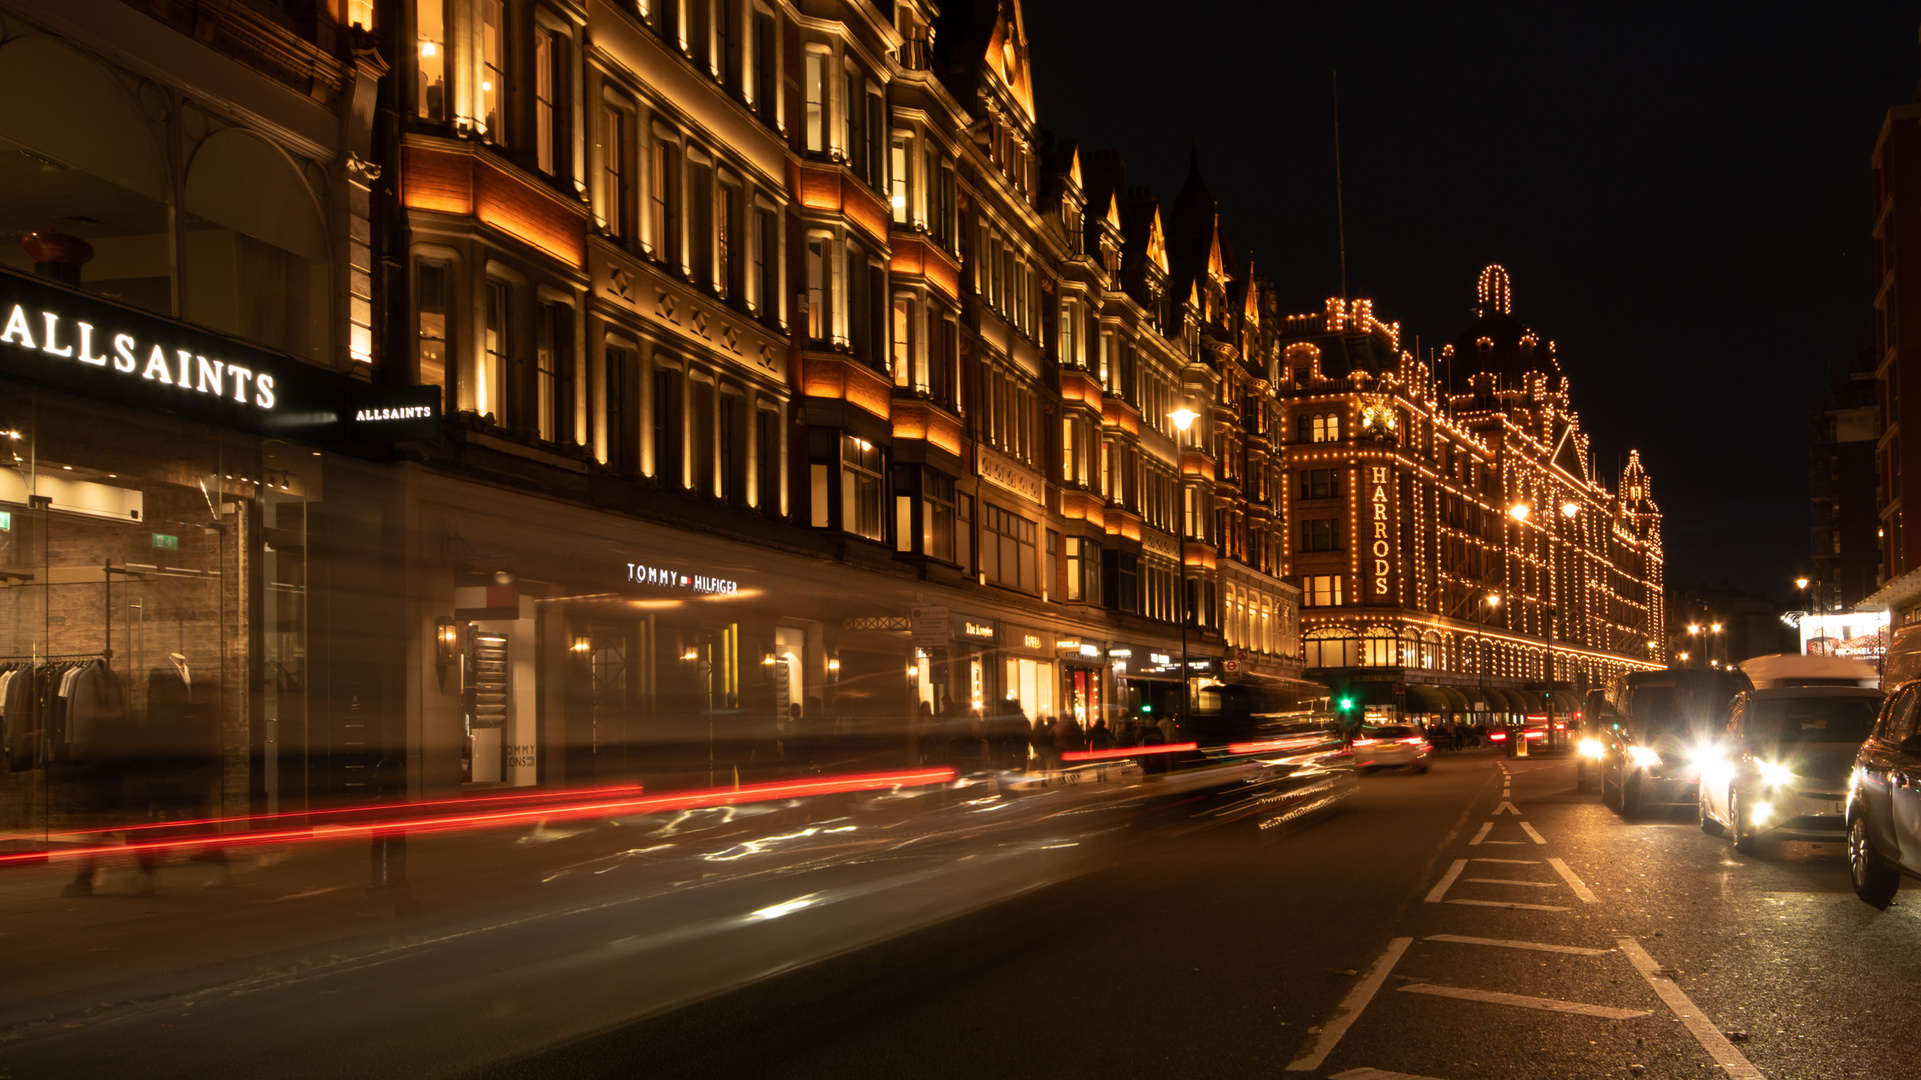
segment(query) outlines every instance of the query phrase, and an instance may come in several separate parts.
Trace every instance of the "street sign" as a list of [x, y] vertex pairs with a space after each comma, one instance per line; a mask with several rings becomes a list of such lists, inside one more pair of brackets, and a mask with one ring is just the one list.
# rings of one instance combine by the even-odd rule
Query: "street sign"
[[951, 642], [951, 625], [949, 609], [945, 607], [913, 607], [910, 612], [913, 643], [916, 648], [924, 650], [945, 649]]
[[1239, 666], [1239, 661], [1230, 659], [1223, 662], [1223, 671], [1230, 674], [1237, 673]]

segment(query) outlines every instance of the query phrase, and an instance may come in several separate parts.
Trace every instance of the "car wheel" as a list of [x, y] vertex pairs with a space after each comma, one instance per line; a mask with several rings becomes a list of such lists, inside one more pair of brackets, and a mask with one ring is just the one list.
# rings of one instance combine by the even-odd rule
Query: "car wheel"
[[1729, 814], [1732, 825], [1733, 844], [1737, 852], [1750, 856], [1755, 855], [1758, 847], [1759, 837], [1754, 827], [1740, 792], [1736, 788], [1729, 791]]
[[1858, 813], [1850, 822], [1847, 837], [1847, 850], [1851, 884], [1858, 897], [1873, 907], [1885, 909], [1893, 899], [1899, 887], [1899, 875], [1883, 862], [1867, 832], [1864, 815]]
[[1429, 770], [1429, 765], [1424, 762], [1414, 766], [1414, 771], [1419, 774], [1426, 774]]
[[1711, 816], [1704, 790], [1699, 793], [1697, 800], [1700, 827], [1703, 832], [1711, 836], [1724, 837], [1728, 835], [1727, 828]]
[[1621, 788], [1619, 812], [1623, 818], [1632, 819], [1640, 816], [1644, 811], [1644, 799], [1643, 784], [1639, 774], [1623, 778]]

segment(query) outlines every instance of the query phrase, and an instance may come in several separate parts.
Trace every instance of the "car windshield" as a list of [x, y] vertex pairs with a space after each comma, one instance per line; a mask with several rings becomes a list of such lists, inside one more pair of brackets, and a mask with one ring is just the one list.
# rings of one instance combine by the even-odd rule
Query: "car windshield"
[[1726, 706], [1734, 691], [1721, 681], [1691, 680], [1677, 685], [1646, 685], [1633, 688], [1629, 709], [1636, 727], [1649, 735], [1677, 732], [1689, 728], [1705, 728], [1726, 717]]
[[1880, 707], [1880, 698], [1863, 696], [1765, 698], [1755, 701], [1749, 708], [1747, 723], [1749, 738], [1757, 742], [1790, 743], [1861, 743], [1869, 736]]

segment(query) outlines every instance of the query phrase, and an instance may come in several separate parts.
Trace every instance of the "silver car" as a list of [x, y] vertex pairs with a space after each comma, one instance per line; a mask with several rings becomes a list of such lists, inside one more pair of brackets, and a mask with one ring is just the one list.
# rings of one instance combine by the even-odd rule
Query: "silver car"
[[1418, 772], [1427, 772], [1432, 746], [1419, 728], [1407, 725], [1384, 725], [1362, 728], [1352, 743], [1355, 766], [1363, 771], [1372, 771], [1379, 768], [1406, 767]]
[[1732, 837], [1737, 850], [1752, 855], [1762, 837], [1840, 842], [1845, 839], [1848, 780], [1857, 752], [1872, 730], [1884, 696], [1878, 690], [1833, 686], [1807, 686], [1752, 690], [1735, 696], [1725, 739], [1701, 765], [1698, 814], [1703, 831]]

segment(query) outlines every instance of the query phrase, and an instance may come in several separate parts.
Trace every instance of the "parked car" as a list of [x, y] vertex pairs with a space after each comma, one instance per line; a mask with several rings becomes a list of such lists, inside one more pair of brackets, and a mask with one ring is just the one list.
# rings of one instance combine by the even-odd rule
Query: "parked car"
[[1406, 767], [1421, 773], [1428, 771], [1428, 761], [1433, 747], [1418, 728], [1406, 725], [1383, 725], [1376, 727], [1363, 727], [1352, 743], [1355, 766], [1365, 772], [1381, 768]]
[[1849, 782], [1845, 807], [1847, 852], [1851, 883], [1859, 898], [1877, 907], [1885, 907], [1895, 895], [1902, 875], [1921, 876], [1921, 733], [1917, 733], [1917, 704], [1921, 702], [1921, 679], [1899, 684], [1883, 705], [1873, 731], [1858, 749]]
[[1712, 835], [1731, 835], [1736, 849], [1752, 855], [1761, 836], [1772, 834], [1780, 838], [1840, 841], [1846, 836], [1845, 803], [1849, 774], [1859, 749], [1873, 729], [1883, 699], [1880, 691], [1855, 687], [1805, 686], [1754, 690], [1734, 698], [1723, 758], [1704, 764], [1698, 795], [1700, 826]]
[[1633, 818], [1658, 805], [1694, 805], [1698, 799], [1697, 783], [1702, 763], [1712, 759], [1718, 739], [1724, 733], [1729, 706], [1736, 693], [1752, 687], [1737, 673], [1720, 669], [1671, 669], [1627, 674], [1609, 696], [1620, 717], [1609, 721], [1602, 735], [1601, 800], [1624, 817]]

